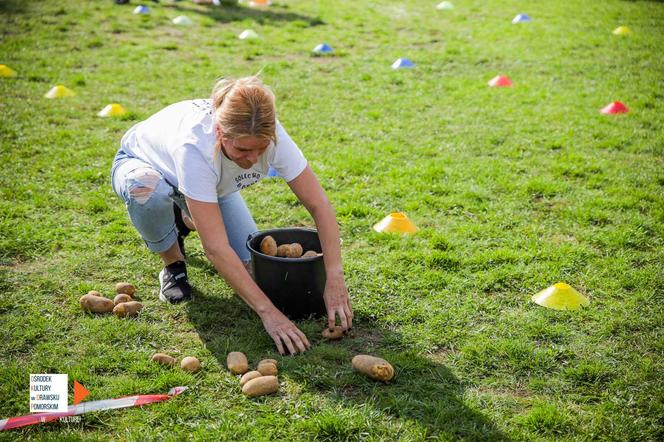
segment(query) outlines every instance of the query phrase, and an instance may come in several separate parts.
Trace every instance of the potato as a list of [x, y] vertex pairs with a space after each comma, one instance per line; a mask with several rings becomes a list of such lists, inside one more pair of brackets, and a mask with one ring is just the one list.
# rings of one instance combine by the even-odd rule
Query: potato
[[138, 314], [143, 307], [142, 303], [135, 301], [129, 301], [131, 302], [126, 302], [118, 304], [113, 308], [113, 313], [120, 317], [134, 316]]
[[125, 293], [123, 294], [127, 294], [132, 297], [136, 291], [135, 286], [130, 283], [124, 282], [120, 282], [115, 285], [115, 287], [116, 293], [120, 294]]
[[276, 256], [283, 257], [288, 257], [291, 252], [291, 245], [289, 244], [284, 244], [277, 247], [277, 249]]
[[131, 302], [132, 300], [131, 296], [127, 294], [123, 293], [116, 295], [113, 301], [115, 306], [116, 305], [126, 302]]
[[330, 340], [339, 340], [343, 338], [345, 331], [341, 326], [335, 326], [332, 328], [325, 328], [322, 333], [322, 335], [325, 339]]
[[277, 365], [271, 362], [260, 362], [257, 367], [256, 370], [262, 374], [264, 376], [276, 376], [278, 373]]
[[262, 376], [262, 374], [258, 371], [253, 370], [255, 371], [250, 371], [246, 373], [241, 377], [240, 382], [240, 386], [242, 387], [248, 382], [251, 380]]
[[312, 250], [308, 250], [300, 257], [304, 258], [307, 258], [319, 256], [317, 252]]
[[287, 256], [291, 258], [298, 258], [302, 256], [303, 250], [302, 246], [298, 243], [292, 243], [290, 246], [290, 252]]
[[247, 372], [249, 368], [247, 357], [241, 352], [230, 352], [227, 357], [227, 366], [230, 371], [234, 374], [243, 374]]
[[277, 245], [275, 239], [269, 235], [264, 237], [260, 244], [260, 251], [265, 254], [271, 256], [277, 256]]
[[278, 361], [274, 359], [264, 359], [259, 362], [259, 364], [266, 362], [264, 363], [271, 363], [275, 365], [276, 366], [278, 365]]
[[105, 297], [101, 293], [95, 290], [92, 290], [87, 293], [87, 294], [100, 297]]
[[352, 365], [354, 369], [364, 374], [373, 379], [386, 382], [390, 380], [394, 377], [394, 368], [384, 359], [368, 355], [357, 355], [352, 360]]
[[97, 296], [93, 294], [89, 293], [83, 296], [78, 300], [83, 310], [88, 311], [94, 313], [107, 313], [112, 311], [115, 305], [112, 300], [101, 296]]
[[249, 381], [242, 387], [242, 392], [249, 397], [256, 397], [271, 394], [277, 392], [279, 388], [278, 378], [275, 376], [263, 376], [256, 378]]
[[199, 360], [197, 358], [193, 357], [187, 357], [183, 358], [180, 364], [181, 369], [191, 373], [195, 373], [199, 371], [201, 368], [201, 364]]
[[177, 360], [169, 355], [162, 353], [155, 353], [151, 358], [151, 360], [160, 364], [165, 365], [174, 366], [177, 362]]

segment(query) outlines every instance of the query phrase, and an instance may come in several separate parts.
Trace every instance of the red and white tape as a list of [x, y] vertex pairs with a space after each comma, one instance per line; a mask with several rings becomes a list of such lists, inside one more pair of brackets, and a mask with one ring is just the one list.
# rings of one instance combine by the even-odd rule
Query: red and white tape
[[109, 399], [86, 402], [82, 402], [76, 405], [69, 406], [67, 412], [57, 413], [39, 413], [16, 417], [9, 418], [0, 420], [0, 431], [13, 429], [35, 424], [49, 422], [68, 416], [73, 416], [95, 411], [125, 408], [144, 405], [167, 400], [185, 391], [189, 387], [172, 387], [167, 394], [159, 394], [127, 396], [114, 399]]

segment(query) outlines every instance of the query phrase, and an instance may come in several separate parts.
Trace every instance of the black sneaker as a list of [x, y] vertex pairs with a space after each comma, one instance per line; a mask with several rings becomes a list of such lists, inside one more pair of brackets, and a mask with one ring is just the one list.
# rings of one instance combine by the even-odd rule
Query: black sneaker
[[180, 208], [177, 204], [173, 203], [174, 214], [175, 220], [175, 224], [178, 232], [178, 236], [177, 240], [182, 254], [186, 259], [186, 255], [184, 247], [184, 238], [189, 235], [191, 231], [185, 224], [182, 216], [182, 212]]
[[184, 261], [178, 261], [163, 268], [159, 274], [160, 288], [159, 299], [163, 301], [167, 301], [173, 304], [191, 299], [192, 295], [192, 290], [187, 277], [186, 265]]

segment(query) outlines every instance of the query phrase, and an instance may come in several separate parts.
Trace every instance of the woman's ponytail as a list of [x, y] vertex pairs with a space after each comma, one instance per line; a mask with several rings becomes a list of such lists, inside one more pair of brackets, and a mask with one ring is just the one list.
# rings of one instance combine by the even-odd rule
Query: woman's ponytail
[[215, 85], [212, 92], [212, 103], [214, 108], [216, 109], [220, 107], [225, 97], [235, 84], [236, 80], [232, 78], [221, 78]]

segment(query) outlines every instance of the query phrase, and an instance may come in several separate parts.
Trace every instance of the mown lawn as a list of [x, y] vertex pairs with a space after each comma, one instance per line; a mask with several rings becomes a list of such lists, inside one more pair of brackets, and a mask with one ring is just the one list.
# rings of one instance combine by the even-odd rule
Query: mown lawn
[[[164, 404], [84, 415], [80, 423], [53, 423], [0, 434], [0, 439], [61, 440], [149, 439], [268, 440], [663, 440], [664, 406], [663, 370], [664, 234], [664, 3], [653, 1], [572, 1], [456, 0], [454, 11], [435, 10], [436, 1], [279, 1], [263, 12], [226, 2], [223, 7], [197, 6], [190, 2], [148, 2], [150, 16], [131, 15], [136, 3], [119, 7], [111, 1], [0, 1], [0, 61], [19, 72], [16, 78], [0, 80], [0, 334], [0, 418], [27, 414], [29, 373], [66, 373], [90, 389], [88, 401], [142, 393], [164, 393], [172, 386], [187, 385], [191, 390]], [[145, 249], [110, 187], [109, 168], [121, 136], [131, 125], [176, 100], [207, 96], [216, 77], [258, 73], [277, 94], [280, 120], [305, 153], [336, 207], [342, 233], [345, 268], [356, 316], [353, 332], [340, 343], [322, 343], [323, 319], [298, 322], [315, 347], [296, 357], [279, 357], [258, 319], [214, 272], [195, 237], [187, 239], [189, 269], [197, 299], [185, 305], [170, 306], [157, 301], [159, 260]], [[314, 224], [280, 179], [271, 179], [243, 191], [261, 229]], [[275, 356], [280, 362], [280, 394], [256, 400], [245, 399], [225, 365], [227, 352], [243, 350], [252, 362]], [[146, 308], [137, 320], [83, 314], [77, 299], [92, 288], [110, 295], [115, 281], [134, 281]], [[532, 294], [558, 281], [566, 281], [591, 299], [590, 308], [571, 312], [550, 311], [529, 301]], [[386, 357], [398, 370], [391, 385], [377, 384], [351, 371], [350, 358], [360, 352]], [[406, 237], [374, 233], [370, 227], [391, 211], [405, 211], [422, 230]], [[196, 376], [154, 365], [148, 359], [156, 351], [200, 357], [205, 367]], [[122, 119], [101, 119], [95, 114], [111, 101], [123, 104], [131, 113]], [[42, 97], [56, 83], [74, 89], [76, 97], [51, 101]], [[617, 99], [631, 108], [628, 115], [604, 116], [597, 109]], [[510, 75], [514, 88], [489, 88], [486, 81], [499, 74]], [[335, 49], [331, 56], [313, 57], [310, 49], [324, 41]], [[399, 56], [414, 60], [415, 68], [395, 71], [389, 67]], [[190, 28], [176, 27], [169, 20], [184, 13], [194, 21]], [[249, 27], [262, 39], [242, 42], [236, 36]], [[523, 11], [534, 21], [513, 26], [510, 19]], [[610, 32], [619, 25], [629, 26], [633, 34], [619, 37]]]

